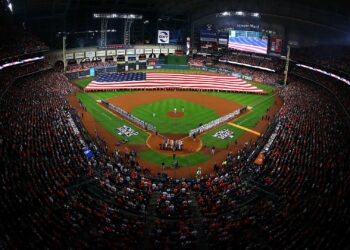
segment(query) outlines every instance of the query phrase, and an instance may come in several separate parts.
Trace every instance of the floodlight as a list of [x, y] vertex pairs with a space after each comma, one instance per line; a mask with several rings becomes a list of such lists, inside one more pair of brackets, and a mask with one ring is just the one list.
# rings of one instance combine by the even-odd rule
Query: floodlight
[[9, 3], [8, 5], [8, 9], [9, 8], [11, 12], [13, 12], [13, 8], [12, 3]]

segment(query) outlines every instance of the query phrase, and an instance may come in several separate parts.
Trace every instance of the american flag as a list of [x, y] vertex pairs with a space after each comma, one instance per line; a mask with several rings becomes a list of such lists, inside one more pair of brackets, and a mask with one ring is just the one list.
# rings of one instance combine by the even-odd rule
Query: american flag
[[215, 74], [194, 74], [172, 73], [153, 73], [113, 73], [100, 75], [93, 81], [86, 86], [85, 91], [95, 91], [116, 90], [139, 89], [174, 89], [197, 90], [214, 90], [238, 92], [244, 92], [266, 94], [264, 91], [256, 87], [237, 77]]
[[266, 54], [267, 54], [267, 41], [263, 39], [254, 38], [250, 37], [243, 37], [239, 36], [241, 37], [230, 37], [229, 40], [228, 47], [232, 49], [240, 50], [257, 53]]

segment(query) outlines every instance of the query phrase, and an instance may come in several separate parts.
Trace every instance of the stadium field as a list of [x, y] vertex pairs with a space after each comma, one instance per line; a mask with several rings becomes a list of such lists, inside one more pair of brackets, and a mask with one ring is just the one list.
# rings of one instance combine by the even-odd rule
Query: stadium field
[[[160, 100], [156, 102], [148, 103], [134, 107], [131, 113], [136, 116], [156, 126], [160, 133], [169, 134], [188, 134], [190, 129], [196, 127], [201, 123], [213, 120], [219, 117], [215, 110], [181, 99], [172, 98], [165, 100]], [[128, 122], [111, 113], [99, 105], [96, 101], [102, 99], [109, 100], [116, 98], [130, 95], [141, 92], [147, 95], [148, 91], [108, 91], [102, 92], [79, 93], [78, 97], [99, 124], [119, 139], [124, 139], [115, 133], [116, 127], [126, 125], [134, 129], [139, 132], [139, 136], [129, 138], [129, 142], [135, 144], [145, 144], [147, 137], [147, 133]], [[250, 83], [266, 91], [268, 95], [261, 95], [226, 92], [215, 92], [207, 91], [195, 92], [201, 94], [205, 98], [211, 96], [219, 97], [238, 104], [253, 107], [250, 111], [234, 120], [234, 123], [249, 129], [254, 127], [275, 101], [272, 91], [272, 87], [260, 84]], [[199, 136], [203, 144], [208, 147], [225, 148], [247, 132], [239, 128], [225, 124]], [[166, 155], [150, 150], [145, 150], [139, 153], [139, 156], [148, 162], [160, 165], [163, 160], [167, 165], [171, 165], [173, 160], [171, 155]], [[207, 160], [210, 156], [201, 152], [191, 154], [177, 157], [180, 166], [192, 166], [200, 164]], [[212, 136], [217, 132], [224, 129], [227, 129], [235, 133], [232, 138], [223, 140]], [[178, 111], [185, 110], [184, 115], [179, 118], [170, 118], [167, 113], [176, 107]], [[86, 86], [93, 78], [88, 79], [81, 79], [74, 82], [82, 87]], [[206, 73], [208, 72], [184, 70], [171, 70], [171, 72], [177, 72]], [[155, 70], [158, 71], [169, 72], [169, 70]], [[155, 112], [155, 117], [152, 116]]]

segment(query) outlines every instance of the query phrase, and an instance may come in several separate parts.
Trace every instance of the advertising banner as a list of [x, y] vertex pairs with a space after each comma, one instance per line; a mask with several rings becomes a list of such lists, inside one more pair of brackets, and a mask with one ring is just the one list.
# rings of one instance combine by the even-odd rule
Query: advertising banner
[[272, 52], [281, 53], [282, 51], [282, 40], [281, 38], [273, 37], [272, 37], [270, 41], [270, 51]]
[[169, 54], [170, 53], [174, 54], [175, 53], [175, 49], [170, 48], [169, 50]]
[[84, 58], [84, 52], [79, 52], [75, 53], [75, 59], [80, 59]]
[[96, 54], [97, 57], [105, 57], [106, 55], [106, 51], [104, 50], [102, 51], [97, 51]]
[[160, 53], [160, 49], [153, 49], [153, 53], [158, 54]]
[[125, 55], [125, 50], [117, 50], [117, 55]]
[[91, 58], [95, 57], [95, 51], [86, 51], [85, 53], [85, 57]]
[[131, 55], [135, 54], [135, 49], [127, 49], [126, 52], [127, 55]]
[[152, 54], [152, 51], [154, 50], [150, 49], [145, 49], [145, 54]]
[[168, 49], [161, 49], [161, 51], [159, 52], [166, 54], [168, 53]]
[[116, 51], [114, 50], [107, 50], [107, 56], [112, 56], [116, 55]]
[[250, 23], [236, 23], [235, 28], [237, 30], [245, 30], [260, 31], [261, 27], [260, 28], [260, 24], [256, 23], [248, 22]]
[[144, 49], [136, 49], [136, 54], [144, 54]]
[[66, 53], [66, 58], [67, 60], [74, 59], [74, 57], [73, 53], [68, 53], [67, 55]]
[[217, 33], [213, 31], [205, 30], [201, 30], [200, 33], [200, 41], [213, 42], [217, 42]]
[[158, 43], [163, 44], [169, 44], [170, 38], [170, 34], [169, 30], [158, 30]]

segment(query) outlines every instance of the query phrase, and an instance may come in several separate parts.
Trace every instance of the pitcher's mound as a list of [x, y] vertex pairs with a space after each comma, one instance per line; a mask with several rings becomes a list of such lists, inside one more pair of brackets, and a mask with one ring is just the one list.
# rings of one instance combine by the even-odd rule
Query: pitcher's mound
[[179, 111], [176, 111], [176, 113], [173, 111], [171, 111], [167, 113], [168, 116], [172, 118], [179, 118], [184, 116], [184, 113]]

